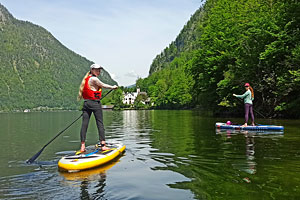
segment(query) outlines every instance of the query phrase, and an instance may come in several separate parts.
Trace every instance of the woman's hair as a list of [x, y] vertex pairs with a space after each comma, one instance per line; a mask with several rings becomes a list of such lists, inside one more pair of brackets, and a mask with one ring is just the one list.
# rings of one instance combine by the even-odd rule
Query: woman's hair
[[82, 80], [81, 84], [79, 88], [79, 91], [77, 99], [79, 102], [82, 98], [82, 94], [85, 83], [85, 79], [92, 73], [89, 71], [88, 71]]
[[250, 89], [252, 98], [254, 99], [254, 91], [252, 87], [250, 85], [249, 88]]

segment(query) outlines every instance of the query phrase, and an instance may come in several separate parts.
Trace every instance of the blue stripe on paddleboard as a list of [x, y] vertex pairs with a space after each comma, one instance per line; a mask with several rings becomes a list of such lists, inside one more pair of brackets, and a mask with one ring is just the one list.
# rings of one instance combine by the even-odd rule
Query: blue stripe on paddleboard
[[85, 154], [85, 157], [90, 156], [99, 152], [98, 148], [97, 150], [88, 154]]

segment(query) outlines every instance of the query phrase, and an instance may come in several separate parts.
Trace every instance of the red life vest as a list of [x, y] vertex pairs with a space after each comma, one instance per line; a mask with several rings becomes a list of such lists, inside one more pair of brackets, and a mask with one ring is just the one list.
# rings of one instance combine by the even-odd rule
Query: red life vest
[[88, 85], [89, 79], [93, 76], [88, 76], [85, 80], [85, 84], [83, 90], [82, 95], [84, 99], [93, 100], [100, 100], [102, 92], [102, 90], [100, 87], [99, 91], [94, 91], [90, 89], [89, 84]]

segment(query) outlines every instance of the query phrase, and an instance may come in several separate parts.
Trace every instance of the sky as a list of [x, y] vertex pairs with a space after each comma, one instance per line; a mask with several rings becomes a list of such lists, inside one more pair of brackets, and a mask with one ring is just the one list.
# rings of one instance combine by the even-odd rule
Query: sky
[[45, 28], [57, 39], [64, 45], [71, 50], [93, 62], [101, 65], [108, 71], [113, 79], [117, 81], [119, 85], [124, 86], [135, 84], [136, 79], [148, 77], [150, 66], [154, 58], [164, 50], [177, 36], [193, 14], [201, 5], [203, 0], [25, 0], [0, 0], [0, 3], [5, 6], [14, 17], [20, 20], [29, 21]]

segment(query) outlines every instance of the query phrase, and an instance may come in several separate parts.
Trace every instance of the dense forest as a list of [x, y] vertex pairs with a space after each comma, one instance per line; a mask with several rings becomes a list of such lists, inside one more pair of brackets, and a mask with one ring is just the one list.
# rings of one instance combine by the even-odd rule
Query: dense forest
[[[79, 86], [82, 79], [88, 70], [92, 62], [68, 49], [52, 36], [48, 31], [41, 27], [28, 22], [15, 19], [8, 11], [5, 7], [0, 4], [0, 98], [0, 111], [6, 111], [30, 109], [36, 108], [37, 109], [78, 109], [80, 103], [76, 101]], [[117, 84], [104, 69], [100, 79], [107, 84]]]
[[254, 107], [257, 112], [262, 113], [267, 117], [287, 117], [300, 118], [300, 112], [300, 1], [294, 0], [206, 0], [203, 6], [197, 10], [187, 23], [178, 36], [162, 53], [155, 58], [150, 68], [149, 76], [144, 79], [138, 79], [136, 84], [142, 91], [146, 91], [158, 108], [202, 108], [212, 111], [217, 115], [226, 113], [232, 115], [243, 111], [242, 103], [232, 96], [233, 93], [240, 94], [244, 93], [243, 84], [248, 81], [255, 91]]

